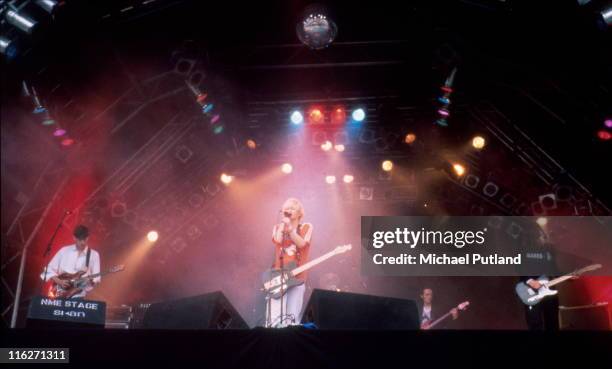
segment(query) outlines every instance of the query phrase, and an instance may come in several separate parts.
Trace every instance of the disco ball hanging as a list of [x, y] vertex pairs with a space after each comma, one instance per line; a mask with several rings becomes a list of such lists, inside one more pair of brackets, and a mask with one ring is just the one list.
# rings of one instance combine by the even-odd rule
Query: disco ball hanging
[[333, 42], [337, 35], [337, 27], [334, 21], [330, 18], [326, 9], [320, 5], [311, 5], [305, 9], [300, 20], [296, 26], [296, 33], [301, 42], [312, 49], [319, 50], [327, 47]]

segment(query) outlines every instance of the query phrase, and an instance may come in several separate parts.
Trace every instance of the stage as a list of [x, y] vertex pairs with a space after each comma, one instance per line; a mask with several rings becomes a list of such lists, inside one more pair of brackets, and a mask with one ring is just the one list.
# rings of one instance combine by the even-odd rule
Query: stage
[[612, 339], [610, 332], [576, 331], [568, 332], [488, 331], [383, 331], [361, 330], [319, 330], [297, 327], [284, 329], [216, 330], [181, 331], [175, 330], [31, 330], [21, 329], [4, 331], [2, 341], [3, 347], [70, 347], [70, 364], [124, 364], [128, 363], [174, 365], [185, 363], [196, 363], [204, 367], [255, 367], [278, 368], [367, 367], [386, 368], [475, 366], [492, 368], [502, 366], [551, 367], [562, 363], [561, 367], [585, 368], [593, 364], [603, 367], [610, 363], [610, 350]]

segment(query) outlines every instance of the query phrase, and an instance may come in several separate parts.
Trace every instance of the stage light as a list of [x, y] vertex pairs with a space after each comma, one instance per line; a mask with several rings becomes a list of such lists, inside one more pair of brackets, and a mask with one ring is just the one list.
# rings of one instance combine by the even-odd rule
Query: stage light
[[547, 225], [548, 221], [549, 220], [545, 217], [538, 217], [536, 221], [537, 224], [541, 227], [545, 227]]
[[475, 136], [472, 140], [472, 146], [476, 149], [481, 149], [485, 147], [486, 142], [484, 138], [480, 136]]
[[295, 111], [291, 114], [290, 119], [292, 123], [297, 125], [302, 123], [304, 118], [303, 117], [302, 113], [299, 111]]
[[449, 105], [451, 103], [449, 98], [444, 96], [442, 96], [438, 98], [438, 102], [439, 101], [444, 104], [447, 105]]
[[59, 5], [57, 1], [49, 0], [36, 0], [36, 4], [41, 8], [47, 12], [47, 13], [52, 14], [57, 10], [58, 6], [63, 4], [63, 2], [59, 3]]
[[344, 183], [352, 183], [354, 180], [354, 176], [349, 174], [347, 174], [343, 176], [343, 179]]
[[56, 128], [56, 129], [53, 133], [54, 136], [56, 137], [60, 137], [66, 134], [66, 130], [65, 130], [61, 128]]
[[334, 149], [338, 152], [344, 152], [345, 150], [345, 145], [341, 144], [338, 144], [334, 146]]
[[203, 104], [207, 97], [207, 93], [199, 93], [196, 100], [199, 104], [203, 105], [205, 104]]
[[17, 28], [26, 33], [31, 34], [36, 26], [37, 23], [33, 20], [25, 16], [14, 11], [9, 9], [6, 12], [5, 18], [7, 22]]
[[342, 108], [340, 107], [336, 107], [332, 112], [331, 120], [332, 124], [342, 124], [346, 122], [346, 111]]
[[357, 108], [359, 109], [355, 109], [352, 113], [352, 119], [357, 122], [360, 122], [364, 120], [365, 118], [365, 111], [361, 108]]
[[325, 179], [326, 183], [330, 184], [334, 184], [336, 181], [336, 177], [332, 175], [329, 175], [325, 177]]
[[288, 163], [283, 163], [281, 167], [281, 171], [286, 174], [290, 174], [291, 173], [293, 169], [292, 165]]
[[324, 123], [324, 116], [323, 112], [319, 109], [318, 108], [314, 108], [309, 111], [308, 118], [309, 116], [309, 122], [312, 124], [320, 124]]
[[607, 119], [604, 121], [604, 125], [609, 128], [612, 128], [612, 119]]
[[159, 237], [159, 235], [157, 231], [152, 230], [147, 233], [147, 240], [152, 243], [157, 241]]
[[41, 124], [45, 126], [47, 126], [54, 125], [56, 121], [51, 118], [48, 117], [44, 119]]
[[220, 116], [221, 115], [218, 114], [214, 115], [211, 119], [211, 124], [214, 124], [218, 122], [220, 118]]
[[391, 171], [393, 167], [393, 162], [389, 160], [386, 160], [382, 162], [381, 166], [384, 171]]
[[248, 139], [246, 143], [246, 144], [249, 149], [253, 150], [257, 148], [257, 143], [252, 139]]
[[597, 132], [597, 135], [599, 139], [605, 141], [610, 140], [611, 137], [612, 139], [612, 134], [609, 134], [611, 133], [603, 130], [601, 130]]
[[296, 25], [296, 32], [299, 39], [304, 45], [316, 50], [322, 49], [328, 47], [333, 41], [337, 34], [337, 27], [334, 21], [329, 16], [327, 10], [324, 6], [318, 4], [314, 4], [309, 6], [302, 12], [302, 16]]
[[209, 113], [213, 110], [214, 106], [214, 104], [210, 103], [209, 104], [205, 104], [202, 108], [202, 109], [205, 114]]
[[15, 58], [18, 54], [18, 49], [15, 41], [12, 40], [5, 37], [0, 37], [0, 53], [4, 55], [5, 56], [7, 60], [11, 60]]
[[448, 110], [444, 109], [440, 109], [439, 108], [438, 113], [441, 115], [445, 117], [449, 116], [450, 114], [450, 112]]
[[612, 7], [610, 6], [608, 6], [608, 7], [600, 12], [601, 20], [604, 23], [608, 26], [611, 26], [612, 24]]
[[224, 126], [222, 125], [218, 125], [213, 128], [213, 133], [215, 134], [219, 134], [223, 132], [224, 128]]
[[61, 145], [62, 145], [66, 147], [73, 145], [75, 141], [74, 140], [70, 138], [66, 138], [61, 141]]
[[452, 167], [456, 175], [460, 177], [464, 175], [466, 171], [466, 168], [462, 165], [458, 163], [456, 163], [452, 165]]
[[225, 173], [223, 173], [222, 175], [221, 173], [220, 179], [223, 184], [228, 185], [234, 180], [234, 177]]
[[410, 144], [414, 143], [416, 140], [416, 135], [413, 133], [408, 133], [405, 137], [405, 143]]
[[329, 141], [325, 141], [322, 145], [321, 143], [321, 149], [324, 151], [329, 151], [333, 148], [333, 144]]

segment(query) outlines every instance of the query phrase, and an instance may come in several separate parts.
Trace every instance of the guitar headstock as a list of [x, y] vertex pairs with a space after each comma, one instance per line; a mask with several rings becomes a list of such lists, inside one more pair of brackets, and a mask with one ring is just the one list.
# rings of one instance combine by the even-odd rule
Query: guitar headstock
[[125, 269], [125, 265], [124, 264], [120, 264], [113, 267], [109, 270], [109, 273], [113, 273], [123, 271]]
[[347, 244], [345, 245], [337, 246], [334, 250], [334, 254], [338, 254], [346, 252], [352, 249], [352, 245], [351, 244]]
[[461, 303], [457, 306], [458, 309], [463, 311], [463, 310], [467, 309], [468, 305], [469, 307], [470, 302], [469, 301], [465, 301]]
[[592, 264], [594, 265], [590, 265], [582, 269], [583, 272], [587, 272], [596, 270], [601, 268], [602, 266], [602, 264]]

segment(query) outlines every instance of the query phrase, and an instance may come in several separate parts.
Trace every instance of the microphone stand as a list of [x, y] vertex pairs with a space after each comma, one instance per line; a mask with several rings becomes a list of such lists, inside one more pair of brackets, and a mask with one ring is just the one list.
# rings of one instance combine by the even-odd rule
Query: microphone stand
[[[45, 265], [43, 277], [43, 283], [41, 289], [44, 288], [45, 285], [47, 281], [48, 264], [49, 264], [46, 260], [51, 251], [52, 245], [56, 236], [64, 221], [67, 215], [71, 214], [70, 213], [69, 211], [64, 211], [62, 217], [57, 225], [57, 226], [48, 243], [43, 254], [43, 260], [45, 260]], [[43, 295], [46, 294], [42, 290]]]

